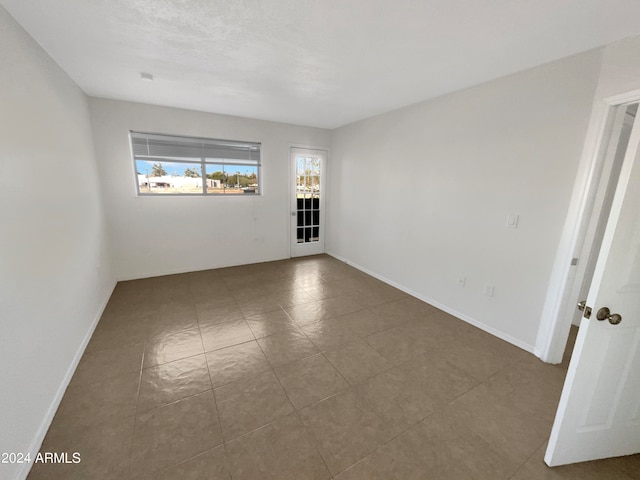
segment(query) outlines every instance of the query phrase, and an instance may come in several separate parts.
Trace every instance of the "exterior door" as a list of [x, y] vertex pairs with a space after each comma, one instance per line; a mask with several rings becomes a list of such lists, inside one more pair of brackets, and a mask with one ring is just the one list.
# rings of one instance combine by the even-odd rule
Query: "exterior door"
[[324, 228], [325, 202], [324, 173], [327, 155], [327, 151], [291, 148], [291, 164], [293, 175], [291, 211], [291, 257], [320, 254], [325, 252], [324, 240], [325, 236]]
[[636, 117], [623, 163], [586, 304], [592, 308], [591, 316], [582, 320], [545, 457], [546, 464], [552, 466], [636, 453], [640, 452], [640, 157], [639, 153], [640, 125]]

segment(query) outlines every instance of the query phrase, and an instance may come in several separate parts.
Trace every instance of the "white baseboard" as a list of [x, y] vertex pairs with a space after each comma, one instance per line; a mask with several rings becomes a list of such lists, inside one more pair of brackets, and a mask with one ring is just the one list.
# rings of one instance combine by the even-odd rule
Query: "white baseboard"
[[255, 261], [248, 263], [225, 263], [206, 266], [198, 266], [197, 268], [189, 267], [174, 269], [150, 272], [132, 275], [119, 275], [115, 278], [118, 282], [145, 279], [164, 276], [181, 274], [225, 268], [265, 263], [289, 259], [289, 257], [274, 257]]
[[[108, 294], [104, 300], [100, 308], [92, 322], [69, 367], [54, 397], [28, 450], [31, 458], [34, 459], [37, 455], [64, 395], [89, 342], [112, 294], [117, 282], [114, 280]], [[18, 473], [15, 480], [26, 480], [33, 463], [24, 463]]]
[[374, 272], [332, 252], [327, 252], [327, 254], [365, 273], [382, 281], [387, 284], [396, 288], [433, 306], [447, 313], [503, 340], [530, 353], [534, 353], [534, 346], [528, 344], [505, 333], [457, 311], [432, 299], [410, 289]]

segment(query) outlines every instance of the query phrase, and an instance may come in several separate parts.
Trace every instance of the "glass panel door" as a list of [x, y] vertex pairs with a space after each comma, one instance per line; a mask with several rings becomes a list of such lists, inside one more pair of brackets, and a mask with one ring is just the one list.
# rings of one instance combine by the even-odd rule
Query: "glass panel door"
[[292, 206], [292, 256], [312, 255], [324, 252], [324, 207], [323, 170], [326, 159], [326, 152], [322, 151], [291, 148], [291, 159], [294, 182], [294, 188]]

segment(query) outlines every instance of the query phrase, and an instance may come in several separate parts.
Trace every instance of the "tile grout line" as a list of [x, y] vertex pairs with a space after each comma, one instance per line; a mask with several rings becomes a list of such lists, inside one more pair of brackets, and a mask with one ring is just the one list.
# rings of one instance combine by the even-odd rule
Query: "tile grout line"
[[[216, 408], [216, 412], [218, 416], [218, 420], [220, 424], [221, 436], [222, 436], [223, 444], [225, 447], [225, 453], [226, 451], [226, 445], [227, 441], [225, 438], [224, 430], [222, 427], [222, 420], [220, 416], [220, 411], [217, 404], [217, 400], [214, 387], [213, 389], [213, 383], [211, 379], [211, 373], [209, 365], [208, 360], [205, 352], [205, 360], [207, 364], [208, 374], [209, 372], [209, 379], [212, 387], [212, 391]], [[260, 347], [260, 346], [253, 332], [248, 324], [246, 320], [243, 315], [243, 320], [245, 324], [251, 333], [254, 339], [236, 345], [239, 345], [253, 341]], [[223, 347], [226, 348], [228, 347]], [[221, 350], [223, 349], [218, 349]], [[212, 350], [215, 351], [217, 350]], [[264, 351], [263, 354], [264, 356]], [[275, 371], [274, 374], [275, 376]], [[233, 439], [228, 439], [231, 440]]]
[[214, 402], [214, 407], [215, 409], [221, 436], [222, 444], [214, 448], [221, 446], [224, 450], [225, 468], [230, 479], [234, 478], [229, 467], [229, 462], [228, 455], [224, 433], [222, 426], [222, 422], [219, 409], [214, 387], [213, 386], [213, 382], [211, 378], [211, 368], [209, 364], [209, 361], [205, 352], [204, 356], [207, 367], [207, 373], [209, 381]]
[[535, 448], [531, 454], [519, 465], [515, 468], [515, 469], [509, 476], [504, 479], [506, 480], [512, 480], [517, 473], [521, 470], [530, 459], [534, 457], [534, 456], [541, 447], [547, 442], [548, 442], [548, 439], [547, 439], [542, 442], [541, 442], [539, 446]]
[[[351, 383], [350, 383], [333, 363], [325, 356], [325, 352], [321, 351], [320, 354], [338, 374], [345, 382], [348, 386], [348, 387], [342, 390], [340, 390], [340, 392], [336, 392], [336, 394], [341, 392], [346, 390], [351, 387], [352, 387]], [[325, 399], [327, 398], [331, 398], [329, 397], [325, 397]], [[314, 404], [319, 402], [319, 401], [314, 403]]]
[[134, 460], [133, 458], [134, 454], [134, 448], [136, 431], [138, 427], [138, 405], [144, 367], [144, 362], [146, 354], [147, 339], [145, 336], [145, 339], [142, 356], [140, 364], [140, 369], [136, 394], [135, 412], [134, 417], [134, 422], [130, 445], [129, 466], [128, 471], [130, 476], [132, 473], [133, 466]]
[[[259, 346], [262, 352], [270, 366], [277, 381], [287, 400], [293, 408], [293, 412], [300, 423], [304, 429], [308, 437], [312, 440], [312, 444], [317, 454], [318, 454], [331, 478], [332, 479], [334, 478], [332, 473], [327, 464], [323, 456], [319, 450], [317, 446], [317, 441], [313, 435], [309, 431], [303, 421], [298, 410], [291, 400], [273, 366], [270, 361], [264, 353], [262, 346], [258, 343]], [[287, 415], [278, 418], [283, 418], [289, 415]]]
[[[279, 366], [277, 368], [290, 364], [298, 363], [317, 355], [319, 353], [347, 384], [347, 387], [300, 409], [296, 408], [284, 387], [276, 369], [266, 356], [263, 349], [258, 340], [256, 334], [247, 321], [247, 317], [239, 307], [239, 302], [236, 298], [232, 296], [233, 303], [239, 309], [243, 319], [253, 337], [253, 340], [249, 340], [209, 351], [205, 351], [201, 325], [196, 313], [196, 320], [203, 352], [193, 355], [166, 362], [148, 367], [144, 366], [145, 359], [148, 355], [147, 348], [147, 339], [145, 339], [138, 379], [138, 383], [136, 393], [136, 410], [133, 421], [133, 433], [129, 447], [129, 453], [130, 459], [129, 468], [129, 472], [133, 472], [133, 449], [136, 431], [139, 427], [138, 422], [139, 413], [143, 414], [158, 408], [176, 403], [181, 401], [206, 392], [199, 392], [163, 405], [159, 405], [149, 410], [142, 412], [138, 412], [137, 406], [140, 400], [140, 395], [142, 384], [142, 380], [145, 370], [165, 365], [201, 355], [205, 355], [205, 363], [214, 400], [214, 406], [220, 427], [222, 440], [222, 444], [216, 446], [211, 449], [199, 453], [191, 457], [156, 471], [159, 472], [164, 470], [186, 462], [207, 452], [222, 446], [224, 450], [226, 459], [227, 449], [227, 444], [253, 432], [265, 428], [290, 414], [281, 416], [262, 426], [245, 433], [227, 441], [225, 440], [219, 410], [211, 376], [211, 368], [207, 358], [207, 353], [214, 352], [255, 341], [266, 360], [270, 370], [273, 372], [280, 387], [289, 403], [293, 408], [293, 412], [305, 430], [316, 452], [322, 460], [331, 478], [335, 478], [333, 474], [329, 469], [327, 464], [324, 458], [318, 449], [317, 442], [312, 432], [308, 430], [302, 419], [301, 412], [304, 408], [310, 408], [322, 402], [340, 394], [354, 387], [378, 377], [394, 368], [414, 361], [420, 354], [414, 355], [406, 360], [396, 365], [394, 361], [389, 368], [375, 374], [352, 384], [343, 375], [331, 362], [326, 356], [326, 353], [332, 350], [320, 350], [310, 337], [280, 304], [280, 308], [301, 332], [307, 340], [314, 344], [318, 352], [302, 358], [294, 360]], [[481, 379], [471, 376], [477, 383], [464, 392], [447, 402], [443, 402], [438, 409], [407, 427], [389, 440], [378, 446], [351, 465], [338, 473], [338, 475], [360, 463], [374, 452], [380, 449], [433, 415], [439, 410], [441, 410], [452, 404], [458, 399], [474, 391], [479, 387], [491, 381], [492, 379], [501, 374], [507, 369], [524, 361], [528, 357], [524, 356], [516, 356], [515, 359], [509, 362], [485, 378]], [[378, 306], [391, 304], [395, 302], [405, 300], [403, 298], [386, 301], [373, 307], [366, 306], [354, 312], [348, 312], [341, 315], [330, 317], [326, 317], [336, 319], [350, 314], [362, 311], [368, 311], [377, 316], [381, 316], [370, 309]], [[536, 453], [537, 449], [522, 463], [516, 469], [508, 478], [513, 478]], [[383, 358], [389, 360], [387, 356], [382, 355], [365, 340], [366, 336], [355, 335], [357, 338]], [[245, 380], [248, 378], [262, 374], [269, 370], [265, 370], [241, 379], [225, 384], [226, 385]], [[337, 280], [327, 280], [320, 275], [323, 280], [329, 282], [329, 284], [335, 283], [345, 279], [341, 277]], [[386, 331], [399, 326], [395, 325], [373, 333], [371, 335]], [[437, 309], [424, 317], [425, 320], [438, 313]], [[227, 281], [223, 280], [225, 288], [232, 289], [238, 287], [230, 287]], [[292, 275], [282, 274], [282, 279], [286, 281]], [[160, 283], [162, 289], [166, 289], [168, 285], [166, 282]], [[306, 292], [305, 288], [300, 288], [312, 298], [316, 298]], [[339, 344], [337, 348], [342, 348], [347, 344]], [[228, 476], [232, 477], [231, 471], [227, 469]], [[263, 338], [282, 332], [276, 332]], [[248, 272], [241, 275], [252, 275]], [[330, 272], [328, 278], [332, 278]], [[281, 271], [285, 272], [284, 266]], [[286, 263], [287, 266], [292, 263]], [[114, 378], [119, 375], [108, 378]]]
[[320, 451], [317, 444], [317, 440], [313, 434], [309, 430], [306, 425], [302, 419], [300, 412], [295, 406], [283, 386], [280, 379], [274, 369], [274, 374], [280, 386], [288, 400], [292, 405], [294, 410], [293, 414], [295, 415], [311, 442], [315, 451], [318, 455], [330, 476], [332, 480], [334, 477], [332, 472], [329, 468], [327, 463], [324, 457]]
[[[353, 384], [350, 383], [340, 372], [336, 366], [332, 364], [330, 360], [325, 356], [323, 351], [320, 351], [320, 353], [347, 383], [348, 387], [332, 394], [311, 404], [304, 407], [305, 408], [309, 408], [331, 398], [332, 398], [356, 386], [361, 384], [398, 366], [393, 364], [387, 369], [367, 378]], [[374, 452], [380, 447], [387, 444], [430, 416], [433, 412], [432, 413], [412, 424], [392, 438], [388, 441], [368, 452], [353, 464], [336, 474], [339, 475]], [[320, 455], [332, 478], [335, 478], [332, 471], [328, 467], [324, 458], [317, 448], [317, 440], [313, 434], [306, 427], [300, 416], [300, 412], [294, 405], [294, 411], [295, 411], [308, 434], [314, 439], [314, 446]], [[358, 336], [360, 340], [364, 341], [367, 346], [371, 348], [383, 358], [390, 361], [390, 360], [379, 353], [362, 337]], [[283, 387], [276, 372], [276, 376], [283, 390], [288, 398], [288, 395]], [[368, 309], [366, 307], [355, 312], [350, 312], [343, 315], [346, 315]], [[360, 395], [354, 389], [354, 394], [360, 397]], [[296, 361], [300, 361], [311, 357], [306, 357]], [[303, 329], [303, 332], [308, 339], [308, 336]], [[345, 345], [339, 345], [338, 348], [339, 348]], [[405, 362], [408, 362], [412, 359], [409, 359]], [[332, 318], [339, 318], [337, 317], [329, 317]], [[309, 339], [312, 343], [314, 342], [310, 339]], [[290, 363], [296, 362], [294, 360]], [[375, 412], [375, 413], [377, 417], [377, 412]]]

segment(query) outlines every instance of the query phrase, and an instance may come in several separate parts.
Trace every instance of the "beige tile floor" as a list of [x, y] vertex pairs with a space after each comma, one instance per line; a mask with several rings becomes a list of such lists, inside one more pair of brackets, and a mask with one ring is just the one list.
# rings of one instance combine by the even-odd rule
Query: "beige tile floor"
[[509, 479], [640, 479], [640, 455], [549, 469], [542, 460], [568, 363], [558, 366], [547, 365], [523, 351], [325, 255], [298, 259], [119, 283], [67, 391], [42, 446], [42, 452], [80, 452], [82, 461], [76, 465], [35, 465], [29, 479], [277, 479], [314, 480]]

